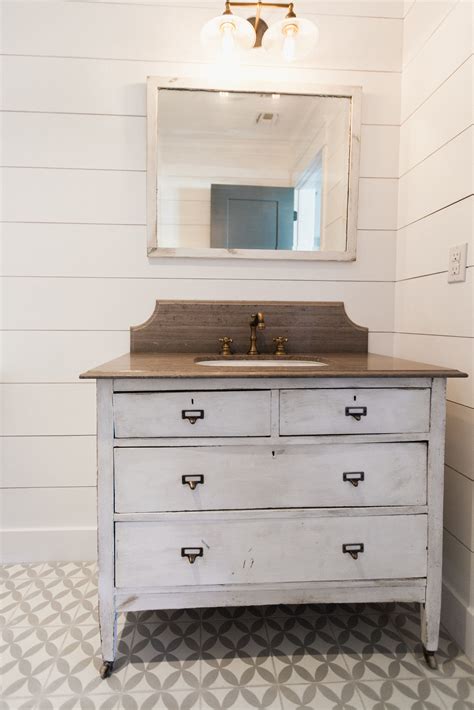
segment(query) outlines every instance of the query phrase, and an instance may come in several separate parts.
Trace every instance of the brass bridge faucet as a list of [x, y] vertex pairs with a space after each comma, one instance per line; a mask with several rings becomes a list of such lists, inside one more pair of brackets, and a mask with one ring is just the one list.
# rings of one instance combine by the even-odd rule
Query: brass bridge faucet
[[250, 347], [247, 355], [258, 355], [259, 353], [257, 349], [257, 333], [256, 335], [257, 328], [262, 331], [265, 327], [264, 315], [261, 311], [257, 313], [252, 315], [250, 323]]

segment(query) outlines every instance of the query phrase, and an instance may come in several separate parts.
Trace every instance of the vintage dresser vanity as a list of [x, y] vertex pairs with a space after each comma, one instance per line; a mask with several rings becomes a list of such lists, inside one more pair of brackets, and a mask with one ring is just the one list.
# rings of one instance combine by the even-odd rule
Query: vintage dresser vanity
[[[432, 665], [438, 643], [441, 585], [443, 475], [446, 379], [461, 372], [367, 353], [368, 331], [349, 321], [342, 303], [159, 302], [147, 323], [131, 329], [131, 353], [81, 375], [97, 379], [99, 578], [99, 598], [104, 678], [111, 672], [115, 653], [117, 612], [139, 610], [234, 605], [323, 602], [420, 602], [422, 613], [421, 634], [427, 660]], [[260, 354], [247, 356], [250, 338]]]

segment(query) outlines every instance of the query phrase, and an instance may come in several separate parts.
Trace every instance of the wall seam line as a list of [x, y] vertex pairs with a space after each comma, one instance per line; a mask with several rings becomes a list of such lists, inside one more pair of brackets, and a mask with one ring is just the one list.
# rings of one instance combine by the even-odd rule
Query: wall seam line
[[468, 131], [474, 126], [474, 122], [471, 122], [463, 129], [443, 143], [419, 161], [406, 170], [406, 171], [398, 176], [400, 180], [403, 178], [416, 168], [423, 164], [427, 160], [433, 156], [445, 147], [458, 138], [463, 134]]
[[474, 485], [474, 480], [471, 478], [466, 474], [462, 472], [450, 465], [446, 463], [445, 462], [445, 466], [457, 474], [458, 474]]
[[[164, 59], [142, 58], [138, 59], [132, 58], [106, 57], [98, 57], [83, 55], [54, 55], [27, 53], [18, 53], [0, 52], [0, 57], [17, 57], [37, 59], [51, 59], [93, 61], [122, 62], [149, 64], [170, 64], [174, 65], [182, 63], [179, 59]], [[281, 65], [275, 68], [283, 68], [298, 71], [307, 70], [332, 71], [356, 73], [364, 73], [400, 75], [402, 70], [378, 69], [368, 69], [349, 67], [333, 67], [304, 65], [296, 67], [289, 67]], [[186, 64], [199, 67], [211, 68], [215, 65], [211, 62], [206, 62], [187, 60]], [[245, 64], [245, 69], [262, 69], [261, 65]]]
[[472, 411], [474, 411], [474, 407], [469, 405], [464, 404], [447, 398], [446, 401], [457, 406], [459, 406], [463, 407]]
[[400, 127], [402, 127], [423, 105], [446, 83], [472, 58], [473, 54], [472, 51], [438, 86], [409, 114], [405, 118], [401, 120]]
[[427, 37], [421, 46], [419, 46], [415, 54], [410, 58], [406, 64], [402, 64], [402, 72], [406, 70], [406, 68], [410, 66], [411, 62], [415, 60], [419, 56], [422, 51], [428, 44], [432, 38], [436, 33], [442, 26], [449, 16], [456, 8], [461, 0], [456, 0], [451, 7], [446, 13], [436, 27], [432, 30], [431, 34]]
[[396, 228], [396, 231], [400, 231], [429, 217], [451, 207], [463, 201], [472, 197], [474, 193], [470, 193], [458, 199], [431, 212], [401, 226]]
[[448, 528], [444, 525], [443, 526], [443, 530], [446, 532], [453, 538], [469, 552], [474, 555], [474, 550], [471, 550], [469, 546], [467, 545], [460, 539]]

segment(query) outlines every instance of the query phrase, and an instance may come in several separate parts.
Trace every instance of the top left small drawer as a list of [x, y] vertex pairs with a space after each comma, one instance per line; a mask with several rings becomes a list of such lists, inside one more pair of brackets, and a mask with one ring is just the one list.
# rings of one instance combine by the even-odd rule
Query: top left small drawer
[[114, 394], [114, 429], [116, 438], [207, 437], [269, 436], [271, 429], [271, 392], [258, 391], [216, 391], [168, 392], [118, 393]]

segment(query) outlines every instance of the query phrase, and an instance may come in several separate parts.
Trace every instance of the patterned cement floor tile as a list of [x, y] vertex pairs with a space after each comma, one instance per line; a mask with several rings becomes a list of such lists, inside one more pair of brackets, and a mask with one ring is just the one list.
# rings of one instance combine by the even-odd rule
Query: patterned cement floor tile
[[27, 577], [31, 579], [35, 579], [41, 576], [41, 572], [44, 568], [45, 562], [35, 564], [9, 564], [0, 566], [0, 579], [8, 579], [12, 580]]
[[117, 647], [117, 652], [113, 674], [103, 681], [98, 674], [101, 663], [100, 650], [100, 635], [97, 626], [86, 627], [78, 626], [69, 628], [61, 653], [61, 656], [52, 667], [46, 683], [43, 687], [42, 694], [45, 698], [56, 696], [88, 696], [99, 695], [108, 693], [113, 694], [121, 693], [129, 667], [132, 638], [120, 638]]
[[0, 710], [161, 710], [216, 710], [266, 708], [271, 710], [344, 708], [348, 710], [474, 710], [473, 666], [445, 631], [440, 632], [439, 671], [428, 670], [421, 653], [418, 606], [409, 604], [365, 605], [276, 605], [260, 607], [158, 611], [120, 614], [118, 624], [118, 655], [113, 675], [104, 681], [99, 678], [100, 645], [97, 615], [97, 591], [95, 566], [86, 563], [46, 564], [30, 566], [16, 565], [0, 569], [3, 584], [0, 596], [4, 626], [2, 630], [3, 692]]
[[[93, 582], [89, 582], [80, 600], [74, 621], [75, 625], [96, 625], [99, 623], [98, 612], [98, 598], [97, 587]], [[120, 621], [123, 621], [124, 614], [118, 614]]]
[[376, 682], [359, 683], [358, 685], [366, 710], [445, 710], [440, 697], [433, 684], [427, 678], [418, 680], [413, 679], [391, 680]]
[[122, 696], [120, 710], [199, 710], [201, 702], [200, 696], [198, 691], [180, 691], [173, 689], [168, 690], [150, 691], [147, 693], [140, 692], [131, 694], [127, 693]]
[[63, 578], [68, 578], [79, 577], [93, 579], [96, 575], [97, 571], [97, 567], [96, 563], [88, 562], [45, 562], [42, 571], [42, 576], [53, 576]]
[[474, 710], [474, 677], [469, 678], [449, 679], [440, 680], [436, 679], [431, 681], [432, 686], [436, 689], [446, 710]]
[[378, 615], [358, 617], [353, 615], [339, 618], [333, 617], [331, 621], [340, 649], [343, 654], [352, 678], [356, 681], [365, 681], [400, 678], [423, 678], [425, 674], [425, 667], [420, 664], [417, 656], [407, 645], [397, 632], [396, 628], [391, 625], [389, 615]]
[[200, 610], [202, 621], [217, 622], [222, 622], [228, 620], [256, 620], [262, 618], [262, 611], [263, 607], [257, 606], [249, 607], [244, 606], [240, 607], [225, 607], [205, 608]]
[[331, 628], [324, 616], [278, 619], [267, 620], [268, 634], [277, 677], [277, 681], [280, 685], [296, 683], [332, 682], [351, 679], [345, 663], [333, 636]]
[[23, 697], [18, 697], [10, 697], [7, 699], [0, 698], [0, 710], [33, 710], [37, 705], [38, 701], [36, 697], [31, 697], [27, 698]]
[[61, 627], [7, 627], [1, 631], [0, 652], [0, 657], [2, 661], [0, 673], [2, 697], [6, 702], [12, 696], [38, 696], [60, 654], [67, 635], [67, 628]]
[[171, 610], [157, 610], [134, 612], [137, 623], [145, 623], [143, 624], [168, 622], [173, 623], [182, 623], [199, 622], [201, 618], [201, 613], [200, 609], [173, 609]]
[[3, 579], [0, 588], [0, 626], [5, 626], [23, 600], [29, 589], [32, 583], [32, 578], [24, 577], [9, 579]]
[[339, 604], [333, 605], [333, 609], [328, 611], [340, 615], [375, 615], [401, 613], [417, 613], [416, 604], [410, 603], [387, 602], [385, 603], [365, 603]]
[[439, 646], [436, 656], [438, 666], [438, 670], [428, 670], [424, 661], [422, 645], [420, 639], [420, 622], [419, 617], [412, 614], [399, 614], [391, 617], [391, 622], [418, 662], [431, 678], [450, 678], [465, 677], [472, 678], [474, 674], [474, 666], [442, 627], [440, 631]]
[[186, 623], [163, 622], [156, 624], [137, 624], [129, 659], [129, 667], [123, 691], [129, 694], [148, 691], [171, 693], [178, 690], [198, 691], [200, 683], [200, 624], [196, 622]]
[[92, 696], [84, 695], [41, 697], [35, 710], [119, 710], [122, 698], [121, 694], [109, 693], [111, 694], [97, 695]]
[[323, 615], [327, 614], [334, 605], [324, 604], [303, 604], [299, 605], [283, 604], [278, 605], [265, 605], [260, 608], [261, 614], [265, 619], [295, 617], [309, 617]]
[[327, 710], [331, 709], [358, 710], [364, 710], [364, 705], [355, 683], [350, 682], [346, 683], [323, 684], [315, 683], [302, 685], [280, 686], [283, 710]]
[[201, 644], [202, 674], [201, 683], [204, 688], [235, 686], [252, 686], [275, 682], [275, 672], [263, 619], [251, 620], [234, 620], [210, 622], [202, 621], [202, 639]]
[[238, 687], [221, 689], [203, 690], [201, 697], [201, 706], [202, 710], [265, 710], [281, 710], [281, 702], [278, 687], [274, 685], [266, 686]]
[[22, 600], [8, 620], [8, 625], [23, 626], [56, 626], [72, 624], [81, 605], [84, 601], [89, 582], [86, 578], [65, 579], [48, 577], [32, 581]]

